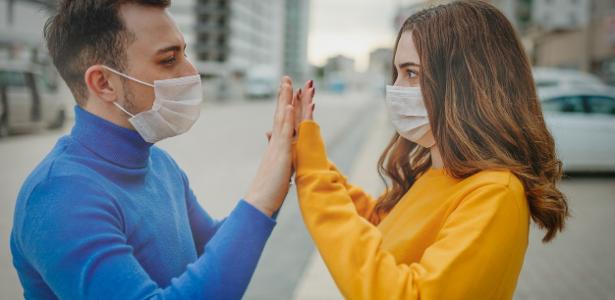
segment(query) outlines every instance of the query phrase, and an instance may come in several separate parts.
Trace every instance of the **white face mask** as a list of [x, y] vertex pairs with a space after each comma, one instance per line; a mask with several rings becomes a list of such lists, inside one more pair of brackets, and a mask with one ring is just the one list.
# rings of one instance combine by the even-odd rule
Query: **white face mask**
[[386, 105], [393, 124], [397, 132], [403, 137], [423, 147], [428, 148], [433, 146], [435, 142], [429, 123], [427, 112], [423, 100], [420, 87], [403, 87], [386, 85]]
[[200, 75], [196, 75], [162, 80], [156, 80], [153, 85], [122, 73], [106, 66], [102, 66], [110, 71], [126, 78], [154, 88], [155, 98], [151, 109], [134, 115], [129, 112], [116, 102], [113, 104], [131, 117], [129, 121], [144, 140], [150, 143], [154, 143], [169, 137], [177, 136], [189, 130], [197, 120], [200, 115], [202, 99], [202, 91]]

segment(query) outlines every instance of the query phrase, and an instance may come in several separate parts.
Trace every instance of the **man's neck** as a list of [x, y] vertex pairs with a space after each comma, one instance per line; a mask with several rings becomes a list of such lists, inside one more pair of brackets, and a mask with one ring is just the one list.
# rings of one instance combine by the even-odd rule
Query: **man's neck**
[[128, 121], [129, 117], [117, 107], [111, 103], [96, 99], [88, 99], [85, 104], [82, 108], [87, 111], [118, 126], [134, 130], [134, 128], [130, 122]]

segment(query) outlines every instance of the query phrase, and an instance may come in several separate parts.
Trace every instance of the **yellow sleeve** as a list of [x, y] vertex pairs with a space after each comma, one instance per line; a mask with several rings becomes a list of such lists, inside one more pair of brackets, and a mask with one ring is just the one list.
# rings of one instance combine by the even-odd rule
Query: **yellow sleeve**
[[406, 264], [398, 263], [392, 254], [380, 248], [382, 236], [378, 229], [358, 215], [339, 174], [329, 169], [324, 146], [317, 123], [306, 121], [300, 126], [297, 150], [297, 174], [296, 179], [299, 200], [304, 222], [339, 289], [345, 298], [354, 300], [365, 299], [486, 299], [498, 289], [508, 269], [516, 265], [512, 253], [525, 252], [527, 233], [524, 229], [522, 211], [518, 206], [517, 195], [504, 185], [490, 184], [478, 189], [466, 197], [444, 223], [437, 237], [418, 263]]
[[329, 170], [336, 173], [339, 177], [353, 203], [358, 214], [363, 218], [368, 219], [372, 212], [376, 204], [376, 199], [375, 199], [361, 188], [357, 186], [353, 185], [349, 183], [347, 177], [344, 176], [330, 160], [329, 163]]
[[[353, 185], [349, 183], [347, 178], [339, 170], [333, 162], [327, 160], [328, 170], [335, 172], [339, 176], [341, 183], [345, 188], [354, 205], [356, 210], [359, 215], [368, 220], [376, 204], [376, 199], [375, 199], [361, 188], [357, 186]], [[293, 159], [295, 166], [297, 161], [296, 158], [296, 144], [294, 144]]]

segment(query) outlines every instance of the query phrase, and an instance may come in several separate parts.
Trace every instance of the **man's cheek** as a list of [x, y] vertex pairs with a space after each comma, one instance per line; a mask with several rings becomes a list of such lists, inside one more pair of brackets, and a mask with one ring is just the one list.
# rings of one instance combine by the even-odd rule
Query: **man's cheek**
[[133, 90], [133, 97], [134, 105], [139, 108], [139, 111], [144, 111], [148, 110], [152, 107], [155, 96], [153, 89], [148, 87], [143, 86], [139, 86]]

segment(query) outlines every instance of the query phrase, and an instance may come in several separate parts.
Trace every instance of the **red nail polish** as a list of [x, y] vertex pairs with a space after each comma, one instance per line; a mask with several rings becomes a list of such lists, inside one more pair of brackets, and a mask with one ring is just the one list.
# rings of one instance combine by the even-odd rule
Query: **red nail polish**
[[312, 90], [312, 97], [316, 96], [315, 95], [316, 90], [315, 86]]
[[301, 96], [302, 92], [302, 91], [300, 88], [297, 93], [297, 96]]
[[309, 80], [308, 85], [309, 87], [313, 87], [313, 80]]

